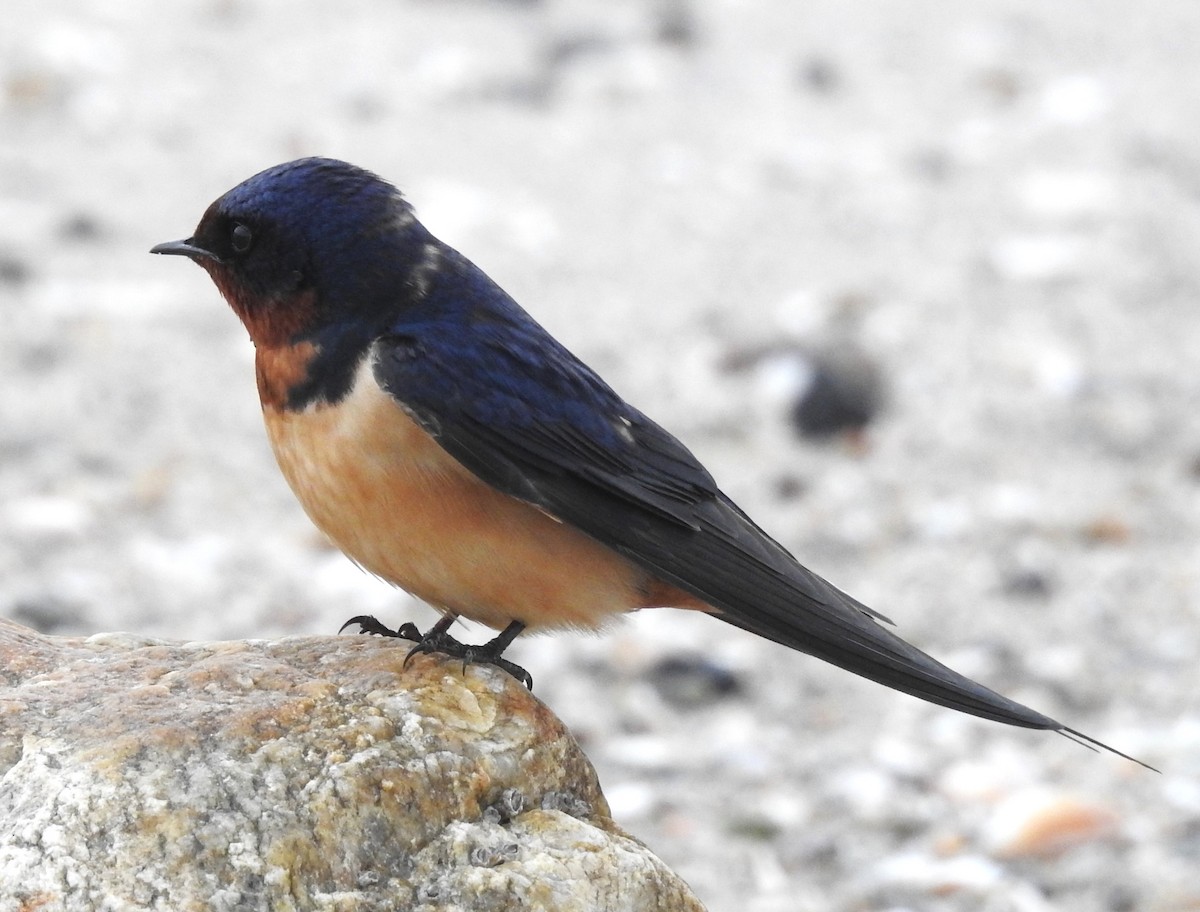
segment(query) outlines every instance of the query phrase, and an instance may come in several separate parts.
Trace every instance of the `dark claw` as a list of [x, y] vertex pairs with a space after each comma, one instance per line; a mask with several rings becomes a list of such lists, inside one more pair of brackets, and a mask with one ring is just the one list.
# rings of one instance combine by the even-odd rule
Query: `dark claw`
[[406, 639], [419, 642], [422, 640], [422, 635], [416, 626], [410, 622], [406, 622], [393, 631], [373, 616], [359, 615], [350, 619], [339, 628], [339, 635], [352, 625], [356, 624], [360, 627], [359, 634], [373, 635]]
[[463, 652], [462, 656], [464, 671], [468, 664], [487, 664], [496, 666], [506, 672], [532, 691], [533, 685], [532, 676], [522, 667], [508, 660], [501, 658], [499, 654], [489, 648], [491, 643], [480, 645], [463, 645]]
[[514, 621], [494, 639], [483, 645], [463, 644], [446, 632], [456, 618], [446, 615], [423, 635], [412, 622], [406, 622], [394, 631], [372, 616], [360, 615], [350, 619], [340, 628], [339, 633], [352, 625], [358, 625], [362, 634], [401, 638], [416, 642], [405, 657], [404, 666], [417, 654], [442, 654], [462, 660], [464, 669], [471, 664], [493, 665], [501, 669], [532, 691], [532, 676], [523, 668], [501, 657], [504, 650], [525, 627], [522, 623]]

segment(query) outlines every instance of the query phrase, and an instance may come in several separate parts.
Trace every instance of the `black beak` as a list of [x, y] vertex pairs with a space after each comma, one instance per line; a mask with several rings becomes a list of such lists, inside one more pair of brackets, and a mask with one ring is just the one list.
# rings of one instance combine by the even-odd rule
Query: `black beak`
[[161, 243], [155, 246], [149, 252], [153, 254], [176, 255], [186, 256], [194, 260], [205, 259], [220, 263], [221, 259], [213, 253], [201, 247], [195, 245], [192, 238]]

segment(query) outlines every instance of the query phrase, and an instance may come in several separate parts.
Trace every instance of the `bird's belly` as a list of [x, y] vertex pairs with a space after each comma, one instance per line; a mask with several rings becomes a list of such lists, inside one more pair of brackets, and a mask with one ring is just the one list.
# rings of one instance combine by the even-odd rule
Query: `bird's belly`
[[644, 606], [655, 588], [643, 570], [579, 531], [483, 483], [451, 457], [378, 386], [368, 370], [361, 372], [352, 392], [337, 405], [315, 405], [298, 412], [265, 405], [264, 418], [273, 450], [285, 477], [312, 520], [346, 554], [365, 569], [440, 608], [499, 628], [516, 619], [530, 627], [563, 626], [596, 627], [612, 614]]

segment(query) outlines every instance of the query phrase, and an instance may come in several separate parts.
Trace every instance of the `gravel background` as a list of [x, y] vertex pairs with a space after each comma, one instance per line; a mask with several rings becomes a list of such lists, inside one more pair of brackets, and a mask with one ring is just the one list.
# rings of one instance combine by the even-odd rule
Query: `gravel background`
[[[1200, 424], [1200, 254], [1200, 4], [1178, 2], [790, 2], [786, 0], [202, 2], [6, 0], [0, 47], [0, 613], [44, 630], [72, 634], [121, 629], [185, 639], [331, 632], [354, 612], [428, 622], [429, 612], [357, 571], [313, 532], [276, 471], [260, 426], [248, 340], [200, 269], [145, 255], [152, 243], [188, 235], [209, 201], [256, 170], [303, 154], [335, 155], [373, 169], [402, 186], [432, 230], [474, 259], [620, 391], [688, 442], [738, 502], [813, 567], [897, 620], [904, 635], [971, 675], [1163, 768], [1161, 777], [1055, 737], [978, 722], [895, 694], [702, 617], [648, 611], [602, 636], [537, 637], [511, 650], [593, 757], [619, 820], [687, 878], [712, 910], [1178, 910], [1200, 908]], [[786, 419], [799, 374], [796, 350], [874, 366], [887, 408], [862, 436], [803, 441]]]

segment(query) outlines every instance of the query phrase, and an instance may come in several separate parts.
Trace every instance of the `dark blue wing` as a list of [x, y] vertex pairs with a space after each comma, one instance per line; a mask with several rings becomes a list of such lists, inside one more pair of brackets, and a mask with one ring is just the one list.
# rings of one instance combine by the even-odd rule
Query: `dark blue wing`
[[478, 269], [448, 248], [422, 302], [417, 320], [398, 319], [376, 346], [376, 379], [452, 456], [490, 486], [535, 505], [602, 542], [652, 573], [714, 606], [723, 620], [904, 692], [981, 717], [1032, 728], [1060, 729], [1058, 722], [1003, 697], [940, 664], [875, 622], [880, 616], [802, 566], [730, 501], [691, 453], [671, 435], [629, 405], [548, 334]]

